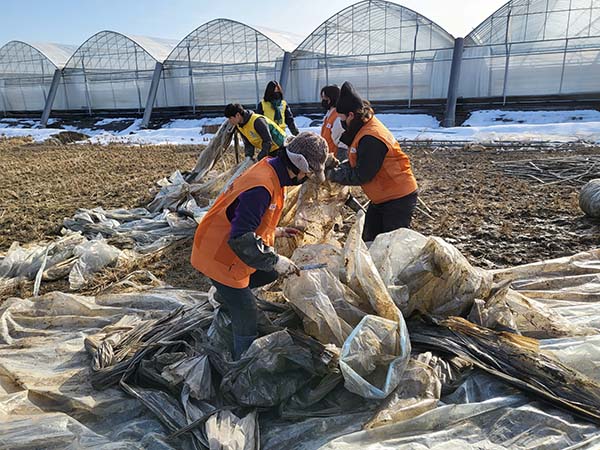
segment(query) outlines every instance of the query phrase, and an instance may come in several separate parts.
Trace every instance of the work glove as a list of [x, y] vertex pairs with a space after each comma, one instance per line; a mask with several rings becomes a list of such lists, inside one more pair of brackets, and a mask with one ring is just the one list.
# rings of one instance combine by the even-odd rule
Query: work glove
[[277, 227], [276, 229], [275, 236], [276, 238], [283, 237], [289, 238], [294, 237], [299, 235], [303, 232], [302, 231], [292, 227]]
[[328, 153], [325, 163], [325, 169], [332, 169], [338, 167], [340, 163], [338, 159], [332, 154], [334, 153]]
[[300, 275], [300, 269], [296, 266], [294, 262], [285, 256], [279, 255], [276, 263], [274, 269], [279, 275], [284, 276], [288, 276], [293, 274]]

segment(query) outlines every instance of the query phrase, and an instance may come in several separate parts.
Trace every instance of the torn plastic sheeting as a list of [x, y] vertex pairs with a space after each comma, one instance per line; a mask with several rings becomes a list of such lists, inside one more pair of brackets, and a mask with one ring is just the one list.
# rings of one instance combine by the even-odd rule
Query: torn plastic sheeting
[[219, 128], [207, 146], [201, 151], [194, 168], [190, 174], [186, 178], [187, 181], [191, 183], [203, 178], [221, 156], [223, 154], [224, 150], [230, 147], [231, 141], [236, 130], [228, 121], [224, 120]]
[[259, 446], [259, 437], [257, 415], [255, 411], [248, 414], [244, 417], [240, 418], [230, 411], [221, 411], [211, 416], [206, 422], [205, 427], [209, 445], [209, 450], [258, 450]]
[[598, 330], [588, 327], [579, 326], [563, 317], [557, 312], [530, 298], [505, 286], [492, 294], [485, 302], [481, 300], [476, 300], [468, 319], [475, 323], [491, 329], [504, 330], [540, 339], [544, 339], [568, 336], [579, 336], [596, 334]]
[[46, 266], [45, 271], [49, 270], [53, 267], [67, 260], [73, 256], [75, 247], [87, 241], [80, 233], [72, 233], [48, 244], [37, 244], [25, 247], [21, 247], [18, 242], [13, 243], [5, 255], [0, 258], [0, 279], [4, 278], [8, 279], [12, 278], [23, 277], [29, 280], [33, 280], [45, 260], [46, 260]]
[[340, 366], [345, 382], [345, 386], [349, 391], [366, 398], [377, 399], [384, 399], [397, 387], [399, 383], [410, 358], [411, 346], [406, 326], [402, 318], [397, 322], [388, 320], [380, 317], [368, 315], [364, 317], [357, 327], [352, 332], [344, 344], [340, 359]]
[[341, 250], [329, 245], [321, 244], [297, 248], [292, 258], [299, 266], [308, 261], [321, 263], [327, 261], [327, 268], [315, 270], [301, 270], [300, 275], [286, 278], [283, 283], [283, 291], [286, 298], [294, 307], [302, 319], [305, 332], [325, 344], [332, 343], [340, 348], [354, 326], [366, 315], [357, 307], [361, 302], [357, 295], [349, 288], [341, 283], [333, 273], [339, 272], [341, 263]]
[[157, 289], [152, 291], [126, 294], [112, 294], [103, 297], [103, 306], [96, 298], [55, 292], [32, 299], [7, 299], [0, 307], [0, 447], [32, 450], [42, 448], [68, 448], [73, 445], [78, 448], [101, 449], [192, 449], [178, 441], [166, 443], [164, 429], [141, 404], [118, 389], [96, 390], [90, 384], [89, 357], [84, 348], [84, 337], [94, 334], [104, 327], [117, 322], [125, 315], [144, 317], [161, 314], [177, 305], [191, 304], [200, 295], [196, 292], [173, 289]]
[[315, 179], [310, 179], [301, 186], [298, 196], [296, 211], [293, 220], [289, 225], [305, 231], [298, 239], [296, 243], [298, 247], [325, 242], [331, 238], [335, 224], [341, 224], [342, 218], [341, 214], [344, 202], [348, 195], [348, 188], [334, 183], [320, 183]]
[[409, 294], [408, 303], [399, 305], [404, 315], [408, 317], [415, 311], [438, 316], [464, 315], [469, 312], [475, 298], [487, 298], [492, 285], [492, 275], [484, 270], [471, 266], [464, 256], [455, 247], [436, 237], [426, 238], [413, 231], [405, 229], [399, 229], [391, 232], [378, 235], [371, 247], [370, 251], [376, 266], [383, 273], [386, 286], [407, 286]]
[[163, 369], [162, 376], [168, 381], [174, 384], [182, 383], [188, 387], [190, 392], [191, 397], [200, 400], [207, 400], [213, 397], [215, 393], [213, 388], [210, 363], [207, 355], [200, 355], [182, 360]]
[[417, 416], [436, 407], [441, 395], [441, 381], [433, 368], [427, 362], [431, 359], [431, 355], [423, 354], [410, 359], [407, 366], [397, 387], [378, 409], [373, 418], [365, 426], [365, 430], [404, 421]]
[[[167, 210], [159, 213], [145, 214], [138, 213], [136, 218], [120, 223], [113, 219], [106, 219], [111, 212], [106, 212], [99, 208], [92, 210], [80, 210], [73, 219], [65, 219], [64, 226], [69, 230], [82, 232], [91, 239], [99, 233], [103, 236], [121, 244], [128, 243], [138, 252], [144, 254], [156, 252], [164, 248], [176, 240], [192, 236], [198, 224], [192, 218], [180, 216]], [[123, 212], [119, 212], [116, 216], [122, 216]]]
[[379, 273], [372, 260], [366, 245], [362, 239], [362, 232], [364, 227], [365, 215], [362, 211], [357, 214], [356, 222], [352, 227], [349, 233], [344, 247], [345, 277], [343, 281], [360, 297], [364, 305], [360, 308], [365, 311], [369, 311], [369, 304], [378, 316], [403, 324], [402, 314], [393, 301]]
[[435, 326], [420, 321], [412, 321], [410, 327], [412, 340], [420, 346], [424, 346], [457, 355], [486, 371], [557, 406], [568, 409], [595, 423], [600, 425], [600, 383], [571, 367], [564, 365], [554, 356], [539, 350], [539, 341], [507, 332], [496, 332], [476, 325], [462, 318], [453, 317], [437, 321]]
[[[338, 436], [343, 436], [360, 430], [362, 426], [371, 416], [373, 412], [360, 412], [346, 411], [345, 413], [331, 417], [312, 417], [302, 420], [286, 421], [274, 420], [270, 418], [260, 418], [261, 432], [261, 450], [280, 450], [284, 449], [303, 450], [316, 450]], [[356, 450], [360, 450], [359, 446]]]
[[289, 398], [305, 385], [316, 374], [311, 352], [306, 348], [297, 345], [287, 331], [279, 331], [257, 339], [243, 355], [236, 368], [225, 374], [221, 386], [222, 392], [231, 392], [239, 404], [249, 406], [272, 407]]
[[96, 273], [108, 266], [116, 264], [119, 259], [124, 257], [124, 252], [111, 245], [107, 244], [105, 240], [100, 237], [95, 240], [86, 242], [81, 244], [74, 248], [74, 255], [78, 258], [69, 275], [70, 288], [73, 290], [78, 290], [86, 286]]
[[411, 419], [374, 429], [357, 432], [338, 437], [318, 449], [323, 450], [396, 450], [435, 449], [445, 450], [464, 449], [475, 450], [479, 449], [502, 450], [508, 448], [522, 450], [555, 450], [594, 449], [600, 444], [600, 430], [597, 426], [580, 420], [566, 412], [532, 400], [499, 380], [477, 371], [463, 383], [452, 396], [442, 398], [443, 405]]
[[594, 249], [589, 251], [580, 253], [570, 256], [537, 262], [504, 269], [499, 269], [491, 271], [494, 276], [494, 282], [507, 281], [513, 282], [518, 281], [522, 283], [550, 277], [558, 277], [562, 278], [579, 275], [594, 274], [600, 274], [600, 249]]

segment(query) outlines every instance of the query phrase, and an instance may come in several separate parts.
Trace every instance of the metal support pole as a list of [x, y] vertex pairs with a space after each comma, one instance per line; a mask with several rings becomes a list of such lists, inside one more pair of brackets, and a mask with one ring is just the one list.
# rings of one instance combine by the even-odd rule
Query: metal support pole
[[260, 102], [260, 94], [258, 80], [258, 68], [259, 56], [259, 52], [258, 33], [255, 33], [255, 56], [256, 54], [255, 63], [255, 68], [254, 72], [255, 82], [256, 103], [256, 107], [257, 109]]
[[82, 66], [84, 82], [85, 92], [86, 101], [88, 109], [88, 113], [91, 117], [92, 113], [91, 100], [88, 83], [83, 56], [82, 58]]
[[464, 46], [464, 38], [457, 38], [455, 40], [452, 61], [448, 91], [447, 103], [444, 118], [442, 125], [444, 127], [454, 127], [456, 123], [455, 119], [459, 85]]
[[143, 128], [147, 128], [149, 124], [151, 118], [153, 107], [155, 103], [156, 97], [160, 82], [161, 75], [163, 70], [163, 63], [157, 62], [155, 66], [151, 83], [149, 90], [141, 126]]
[[503, 98], [503, 105], [506, 105], [507, 92], [508, 82], [510, 59], [511, 54], [512, 44], [508, 44], [508, 48], [506, 57], [504, 73], [503, 92], [502, 96]]
[[286, 92], [290, 74], [292, 53], [288, 52], [285, 52], [283, 58], [281, 71], [280, 75], [279, 82], [284, 92]]
[[40, 124], [42, 127], [46, 127], [48, 122], [53, 105], [60, 83], [62, 74], [62, 70], [56, 69], [54, 73], [52, 81], [48, 95], [46, 100], [45, 105], [41, 118]]
[[4, 80], [0, 80], [2, 82], [0, 85], [0, 99], [2, 106], [3, 116], [6, 117], [7, 115], [7, 110], [8, 106], [5, 97], [5, 84]]
[[188, 63], [189, 88], [189, 100], [192, 105], [192, 111], [195, 116], [196, 111], [195, 90], [194, 83], [193, 70], [191, 60], [190, 45], [189, 47], [189, 43], [187, 47]]

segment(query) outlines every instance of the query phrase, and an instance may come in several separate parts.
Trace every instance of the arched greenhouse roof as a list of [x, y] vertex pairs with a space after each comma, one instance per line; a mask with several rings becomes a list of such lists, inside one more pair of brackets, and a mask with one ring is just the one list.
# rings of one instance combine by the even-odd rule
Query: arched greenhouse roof
[[49, 75], [53, 74], [54, 70], [63, 68], [66, 62], [77, 48], [73, 46], [51, 43], [29, 43], [13, 40], [0, 47], [0, 74], [40, 74]]
[[[289, 34], [268, 30], [262, 31], [239, 22], [228, 19], [220, 18], [208, 22], [198, 27], [184, 38], [173, 50], [166, 60], [166, 65], [184, 61], [195, 63], [218, 64], [237, 64], [275, 61], [283, 56], [284, 51], [295, 45]], [[281, 40], [281, 44], [273, 39]]]
[[[156, 62], [162, 62], [175, 46], [177, 41], [143, 36], [126, 35], [118, 32], [106, 30], [95, 34], [85, 41], [74, 53], [64, 67], [73, 69], [81, 68], [84, 63], [86, 70], [150, 70], [154, 68]], [[85, 57], [85, 63], [82, 62]]]
[[295, 52], [299, 56], [306, 54], [326, 54], [330, 56], [347, 56], [370, 55], [420, 50], [426, 50], [453, 47], [454, 37], [437, 24], [412, 10], [397, 4], [382, 0], [365, 0], [346, 8], [326, 20], [302, 42]]
[[600, 36], [600, 0], [513, 0], [508, 2], [477, 26], [465, 39], [465, 45], [487, 45], [522, 42], [546, 41], [569, 38], [584, 38]]

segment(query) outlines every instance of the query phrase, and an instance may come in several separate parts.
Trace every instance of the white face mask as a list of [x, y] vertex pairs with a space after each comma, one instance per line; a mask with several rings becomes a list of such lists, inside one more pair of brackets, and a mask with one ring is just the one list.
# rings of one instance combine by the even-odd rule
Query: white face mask
[[309, 165], [307, 159], [302, 155], [297, 153], [293, 153], [286, 149], [287, 156], [294, 165], [298, 169], [303, 172], [308, 173], [312, 172]]

